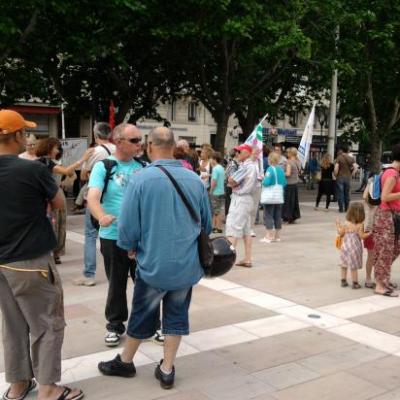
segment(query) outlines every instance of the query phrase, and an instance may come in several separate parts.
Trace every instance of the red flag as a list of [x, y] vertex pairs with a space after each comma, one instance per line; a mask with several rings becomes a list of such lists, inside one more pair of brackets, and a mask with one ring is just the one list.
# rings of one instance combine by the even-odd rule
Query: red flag
[[112, 130], [115, 126], [115, 109], [113, 101], [111, 99], [110, 103], [109, 112], [109, 124]]

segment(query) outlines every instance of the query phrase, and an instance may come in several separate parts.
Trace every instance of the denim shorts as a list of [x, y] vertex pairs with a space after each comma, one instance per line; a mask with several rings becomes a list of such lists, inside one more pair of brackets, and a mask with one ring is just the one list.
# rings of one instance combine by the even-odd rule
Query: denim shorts
[[189, 322], [188, 313], [191, 300], [192, 291], [192, 287], [178, 290], [168, 291], [151, 287], [144, 282], [137, 273], [134, 287], [134, 291], [131, 314], [128, 322], [127, 335], [133, 338], [140, 339], [146, 339], [152, 337], [156, 332], [159, 327], [160, 313], [160, 305], [162, 301], [162, 333], [165, 335], [175, 335], [180, 336], [189, 334]]

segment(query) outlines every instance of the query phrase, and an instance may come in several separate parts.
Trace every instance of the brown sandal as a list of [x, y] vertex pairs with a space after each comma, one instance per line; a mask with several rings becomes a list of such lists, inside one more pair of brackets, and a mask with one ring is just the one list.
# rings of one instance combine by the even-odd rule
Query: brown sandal
[[237, 263], [234, 265], [248, 268], [250, 268], [252, 267], [252, 263], [251, 262], [247, 262], [241, 261]]

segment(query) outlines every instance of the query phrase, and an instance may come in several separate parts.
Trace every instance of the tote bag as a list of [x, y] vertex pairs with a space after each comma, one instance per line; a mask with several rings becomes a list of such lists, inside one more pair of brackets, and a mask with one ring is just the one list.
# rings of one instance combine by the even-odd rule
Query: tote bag
[[260, 200], [261, 204], [283, 204], [284, 202], [284, 197], [283, 186], [277, 183], [278, 181], [277, 175], [275, 167], [272, 167], [275, 177], [275, 184], [267, 187], [263, 186]]

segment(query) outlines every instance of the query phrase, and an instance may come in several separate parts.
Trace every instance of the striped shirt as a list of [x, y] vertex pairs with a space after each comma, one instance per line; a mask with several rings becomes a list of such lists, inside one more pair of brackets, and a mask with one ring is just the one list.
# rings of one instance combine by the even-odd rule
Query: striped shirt
[[255, 164], [250, 158], [245, 161], [239, 165], [239, 169], [231, 176], [234, 181], [239, 185], [233, 188], [232, 189], [233, 193], [239, 195], [252, 194], [255, 188], [257, 181], [257, 169]]

